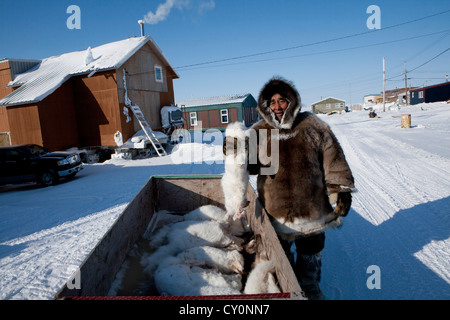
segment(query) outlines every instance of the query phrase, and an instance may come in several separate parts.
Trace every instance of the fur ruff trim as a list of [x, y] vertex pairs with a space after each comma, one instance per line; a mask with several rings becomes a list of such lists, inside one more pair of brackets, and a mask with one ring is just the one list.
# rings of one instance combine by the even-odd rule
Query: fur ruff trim
[[294, 240], [300, 237], [306, 236], [322, 232], [332, 228], [339, 227], [342, 223], [342, 218], [331, 215], [328, 217], [313, 221], [301, 218], [295, 218], [294, 222], [285, 221], [282, 219], [272, 219], [272, 224], [275, 230], [280, 237], [284, 239], [289, 241]]
[[[263, 119], [273, 127], [279, 129], [291, 129], [297, 115], [301, 109], [301, 99], [299, 94], [292, 82], [289, 81], [280, 77], [274, 77], [266, 83], [262, 89], [259, 96], [257, 109]], [[277, 93], [289, 100], [289, 104], [285, 111], [281, 120], [279, 122], [274, 113], [270, 108], [269, 103], [272, 96]]]

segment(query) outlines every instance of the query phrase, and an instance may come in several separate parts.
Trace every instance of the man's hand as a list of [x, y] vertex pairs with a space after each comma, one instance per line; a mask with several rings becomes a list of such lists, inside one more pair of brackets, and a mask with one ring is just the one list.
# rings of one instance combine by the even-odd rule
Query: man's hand
[[337, 203], [335, 208], [334, 211], [335, 214], [345, 217], [348, 213], [350, 209], [352, 201], [352, 196], [350, 192], [342, 192], [337, 194]]

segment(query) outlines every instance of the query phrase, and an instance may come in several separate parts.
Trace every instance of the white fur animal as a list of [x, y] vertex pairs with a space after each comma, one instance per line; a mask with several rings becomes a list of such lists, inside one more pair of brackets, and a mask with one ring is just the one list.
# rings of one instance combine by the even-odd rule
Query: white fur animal
[[219, 222], [223, 224], [224, 228], [230, 235], [239, 236], [243, 234], [246, 230], [241, 220], [237, 220], [229, 219], [225, 210], [216, 206], [212, 205], [204, 205], [192, 211], [184, 216], [184, 220], [211, 220]]
[[216, 206], [212, 205], [204, 205], [190, 212], [183, 216], [185, 221], [186, 220], [198, 220], [196, 221], [204, 220], [208, 220], [221, 221], [225, 218], [226, 212], [226, 211]]
[[237, 273], [242, 274], [244, 269], [244, 259], [242, 254], [237, 250], [230, 250], [206, 246], [201, 246], [188, 249], [179, 254], [178, 257], [187, 264], [194, 266], [206, 266], [210, 268], [216, 269], [221, 272], [227, 274]]
[[172, 225], [163, 227], [156, 235], [157, 239], [151, 239], [151, 246], [155, 246], [155, 243], [168, 243], [159, 247], [154, 253], [149, 256], [144, 257], [141, 261], [147, 272], [151, 273], [162, 259], [168, 256], [172, 256], [186, 249], [201, 246], [210, 246], [222, 248], [228, 247], [234, 249], [240, 248], [243, 240], [237, 237], [231, 235], [225, 232], [222, 225], [218, 222], [214, 221], [183, 221]]
[[184, 219], [182, 215], [177, 215], [170, 212], [166, 210], [161, 210], [159, 211], [154, 213], [150, 222], [143, 236], [146, 238], [148, 238], [152, 237], [154, 230], [158, 230], [167, 225], [172, 224], [178, 222], [184, 221]]
[[176, 257], [169, 257], [163, 260], [155, 272], [155, 284], [158, 291], [161, 295], [178, 296], [193, 296], [210, 294], [239, 294], [242, 287], [241, 278], [240, 274], [224, 275], [213, 269], [205, 269], [187, 264], [182, 263], [179, 257]]
[[219, 222], [223, 224], [225, 231], [234, 236], [240, 236], [247, 230], [243, 225], [241, 220], [230, 219], [226, 211], [221, 208], [211, 205], [204, 205], [190, 212], [184, 216], [184, 220], [211, 220]]
[[[163, 221], [172, 221], [172, 224], [158, 224], [158, 227], [150, 228], [152, 229], [147, 231], [144, 235], [149, 241], [150, 248], [155, 249], [168, 242], [167, 235], [172, 228], [177, 228], [184, 225], [180, 225], [176, 224], [181, 220], [186, 221], [215, 221], [222, 225], [225, 232], [232, 236], [241, 236], [246, 230], [243, 226], [241, 220], [236, 220], [228, 221], [226, 217], [226, 211], [214, 205], [205, 205], [195, 209], [184, 216], [172, 215], [166, 212], [163, 212], [164, 216]], [[157, 218], [155, 223], [159, 221], [159, 218]]]
[[225, 206], [227, 214], [227, 220], [235, 220], [241, 217], [245, 208], [248, 204], [246, 196], [249, 180], [249, 175], [247, 169], [248, 152], [246, 149], [246, 141], [248, 137], [244, 124], [240, 122], [234, 122], [227, 126], [225, 133], [228, 142], [230, 139], [235, 141], [236, 146], [226, 146], [225, 165], [225, 171], [221, 181], [222, 188], [224, 193], [225, 201]]
[[279, 293], [280, 291], [277, 285], [274, 277], [275, 267], [274, 262], [265, 260], [260, 260], [254, 267], [251, 271], [247, 279], [244, 291], [245, 294], [251, 294], [274, 293]]

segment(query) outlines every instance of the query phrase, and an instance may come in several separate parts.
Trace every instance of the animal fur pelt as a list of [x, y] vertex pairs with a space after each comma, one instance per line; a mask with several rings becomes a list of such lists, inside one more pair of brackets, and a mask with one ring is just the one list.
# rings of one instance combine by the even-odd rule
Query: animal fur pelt
[[225, 153], [225, 172], [221, 180], [221, 184], [224, 194], [225, 199], [226, 219], [229, 221], [239, 219], [245, 211], [243, 210], [248, 204], [246, 196], [249, 180], [249, 175], [247, 170], [248, 154], [248, 149], [246, 145], [248, 142], [248, 138], [245, 125], [239, 122], [229, 124], [225, 131], [225, 136], [226, 136], [224, 149]]
[[205, 205], [195, 209], [183, 216], [185, 221], [186, 220], [195, 220], [200, 221], [202, 220], [221, 221], [223, 220], [226, 214], [225, 210], [216, 206], [212, 205]]
[[142, 258], [141, 263], [148, 274], [151, 274], [161, 260], [166, 257], [175, 255], [187, 249], [199, 246], [212, 246], [222, 248], [239, 249], [244, 240], [227, 233], [219, 222], [213, 221], [183, 221], [172, 225], [163, 227], [150, 241], [150, 246], [154, 248], [157, 247], [157, 250], [150, 255]]
[[[163, 245], [167, 244], [168, 241], [167, 236], [171, 229], [183, 226], [183, 224], [179, 225], [177, 223], [184, 221], [213, 221], [219, 224], [225, 233], [231, 236], [241, 236], [245, 230], [240, 221], [230, 221], [226, 220], [226, 211], [223, 209], [213, 205], [205, 205], [191, 211], [183, 216], [171, 214], [165, 211], [158, 212], [154, 215], [158, 216], [160, 213], [164, 216], [161, 218], [154, 218], [155, 222], [149, 224], [157, 226], [150, 228], [144, 233], [145, 238], [149, 239], [149, 244], [150, 248], [155, 249]], [[160, 221], [164, 221], [164, 223], [160, 223]]]
[[225, 210], [216, 206], [212, 205], [204, 205], [190, 212], [184, 216], [184, 220], [195, 220], [199, 221], [203, 220], [208, 221], [215, 221], [220, 223], [224, 227], [225, 232], [233, 236], [241, 236], [247, 229], [242, 220], [229, 219], [227, 215]]
[[205, 266], [209, 268], [216, 269], [221, 272], [227, 274], [237, 273], [242, 274], [244, 270], [244, 256], [237, 250], [230, 250], [206, 246], [201, 246], [188, 249], [179, 254], [178, 256], [183, 262], [193, 266]]
[[221, 273], [214, 269], [207, 269], [183, 263], [179, 256], [174, 257], [168, 257], [163, 260], [155, 271], [155, 284], [157, 289], [161, 295], [178, 296], [190, 296], [218, 294], [239, 294], [242, 288], [241, 275], [237, 274], [226, 275]]
[[254, 267], [251, 271], [247, 279], [244, 291], [245, 294], [252, 294], [273, 293], [277, 293], [281, 292], [276, 283], [274, 275], [275, 271], [275, 265], [272, 261], [264, 260], [260, 260]]
[[244, 246], [244, 249], [247, 253], [255, 256], [247, 280], [245, 284], [244, 293], [249, 294], [277, 293], [281, 292], [276, 283], [275, 276], [275, 266], [274, 262], [269, 260], [267, 253], [264, 249], [261, 236], [258, 234]]

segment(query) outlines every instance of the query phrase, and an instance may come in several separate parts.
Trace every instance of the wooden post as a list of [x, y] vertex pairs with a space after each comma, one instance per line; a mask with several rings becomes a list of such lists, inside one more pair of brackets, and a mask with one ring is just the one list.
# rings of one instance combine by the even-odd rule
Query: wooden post
[[411, 128], [411, 114], [404, 114], [402, 115], [401, 116], [401, 128]]

